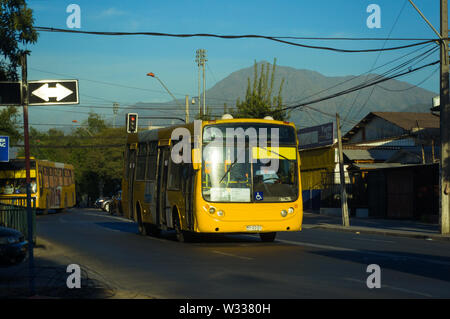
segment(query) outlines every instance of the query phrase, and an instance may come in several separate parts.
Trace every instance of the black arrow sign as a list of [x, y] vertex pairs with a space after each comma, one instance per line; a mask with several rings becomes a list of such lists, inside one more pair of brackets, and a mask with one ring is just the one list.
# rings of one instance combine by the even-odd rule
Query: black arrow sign
[[43, 105], [74, 104], [79, 104], [78, 89], [78, 80], [44, 80], [40, 81], [29, 81], [28, 85], [29, 105]]

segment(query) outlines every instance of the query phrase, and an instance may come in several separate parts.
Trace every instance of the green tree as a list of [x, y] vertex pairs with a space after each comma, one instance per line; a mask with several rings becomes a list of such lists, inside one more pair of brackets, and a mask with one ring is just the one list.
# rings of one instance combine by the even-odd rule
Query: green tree
[[254, 71], [253, 85], [249, 77], [245, 98], [242, 102], [238, 97], [236, 104], [236, 109], [233, 113], [233, 117], [244, 118], [263, 118], [266, 116], [271, 116], [277, 120], [286, 120], [290, 117], [287, 112], [282, 110], [283, 106], [282, 101], [282, 90], [284, 83], [284, 79], [282, 79], [278, 92], [278, 95], [272, 97], [275, 78], [276, 66], [276, 58], [274, 61], [271, 72], [269, 63], [261, 64], [261, 71], [258, 76], [258, 67], [255, 60]]
[[14, 107], [11, 106], [3, 108], [0, 112], [0, 135], [3, 136], [5, 135], [10, 137], [10, 144], [14, 144], [22, 139], [22, 135], [19, 129], [19, 121], [18, 110]]
[[81, 126], [70, 133], [65, 133], [61, 130], [51, 129], [46, 132], [42, 132], [30, 127], [30, 133], [31, 155], [37, 158], [66, 163], [74, 165], [75, 171], [75, 178], [77, 197], [80, 199], [82, 194], [87, 194], [91, 200], [95, 199], [102, 193], [108, 195], [115, 193], [121, 182], [123, 166], [123, 152], [125, 147], [126, 135], [125, 128], [109, 128], [105, 122], [99, 114], [91, 113]]
[[34, 20], [31, 9], [27, 7], [25, 0], [0, 0], [0, 51], [1, 55], [0, 60], [0, 81], [17, 81], [19, 77], [17, 72], [20, 62], [20, 56], [28, 51], [20, 48], [20, 44], [25, 45], [35, 43], [39, 35], [33, 27]]

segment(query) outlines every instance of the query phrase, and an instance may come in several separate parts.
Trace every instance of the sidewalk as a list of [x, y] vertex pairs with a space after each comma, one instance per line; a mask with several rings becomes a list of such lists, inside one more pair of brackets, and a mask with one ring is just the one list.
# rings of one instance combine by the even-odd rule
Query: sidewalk
[[24, 299], [28, 298], [35, 299], [152, 299], [152, 297], [143, 295], [122, 289], [106, 278], [101, 274], [85, 265], [80, 264], [81, 270], [81, 289], [71, 289], [67, 288], [67, 279], [69, 275], [67, 272], [67, 266], [74, 263], [72, 257], [73, 253], [60, 246], [46, 240], [37, 236], [37, 244], [34, 250], [35, 295], [30, 296], [29, 283], [29, 268], [28, 259], [16, 266], [4, 267], [0, 267], [0, 299]]
[[313, 229], [317, 228], [324, 229], [344, 231], [357, 233], [372, 234], [407, 237], [421, 239], [444, 240], [450, 241], [450, 235], [441, 235], [439, 225], [406, 220], [395, 220], [362, 218], [350, 217], [350, 227], [342, 227], [342, 218], [340, 217], [317, 214], [319, 213], [304, 212], [303, 227], [305, 229]]

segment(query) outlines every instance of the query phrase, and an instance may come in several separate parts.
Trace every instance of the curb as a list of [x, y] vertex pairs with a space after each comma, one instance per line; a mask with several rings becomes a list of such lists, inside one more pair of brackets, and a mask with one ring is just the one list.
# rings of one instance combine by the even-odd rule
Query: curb
[[388, 236], [402, 237], [429, 240], [450, 241], [450, 235], [428, 234], [416, 232], [403, 231], [387, 230], [378, 228], [374, 229], [359, 227], [349, 226], [351, 227], [346, 228], [342, 226], [327, 224], [323, 224], [321, 225], [303, 225], [302, 228], [305, 229], [321, 229], [348, 232], [366, 234], [372, 234]]

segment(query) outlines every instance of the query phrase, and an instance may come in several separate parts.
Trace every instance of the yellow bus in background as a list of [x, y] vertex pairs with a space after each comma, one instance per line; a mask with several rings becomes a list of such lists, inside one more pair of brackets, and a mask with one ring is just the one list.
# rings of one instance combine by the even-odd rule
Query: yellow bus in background
[[[138, 223], [140, 234], [158, 235], [161, 230], [176, 230], [178, 241], [189, 241], [196, 233], [258, 233], [264, 242], [274, 241], [277, 232], [301, 231], [303, 215], [300, 175], [300, 163], [296, 130], [293, 123], [277, 121], [270, 119], [230, 119], [204, 121], [128, 134], [125, 155], [122, 185], [122, 207], [124, 216]], [[244, 144], [245, 162], [237, 162], [237, 135], [229, 138], [235, 140], [234, 149], [224, 146], [211, 146], [214, 139], [211, 133], [221, 131], [225, 140], [228, 129], [242, 129], [244, 133], [252, 129], [258, 133], [265, 131], [270, 140], [266, 146], [252, 145], [246, 135]], [[189, 157], [193, 162], [176, 163], [171, 155], [179, 151], [180, 136], [172, 141], [172, 135], [176, 129], [182, 132], [189, 133], [191, 150]], [[266, 168], [268, 159], [275, 159], [279, 161], [278, 169], [271, 171]], [[271, 144], [270, 133], [275, 128], [279, 136], [277, 145]]]
[[[45, 212], [51, 209], [59, 211], [75, 206], [76, 201], [75, 194], [74, 169], [73, 165], [30, 158], [31, 195], [33, 203], [37, 209]], [[0, 202], [11, 204], [15, 204], [10, 200], [14, 199], [15, 203], [19, 205], [25, 205], [26, 201], [26, 180], [25, 159], [20, 158], [0, 163]]]

